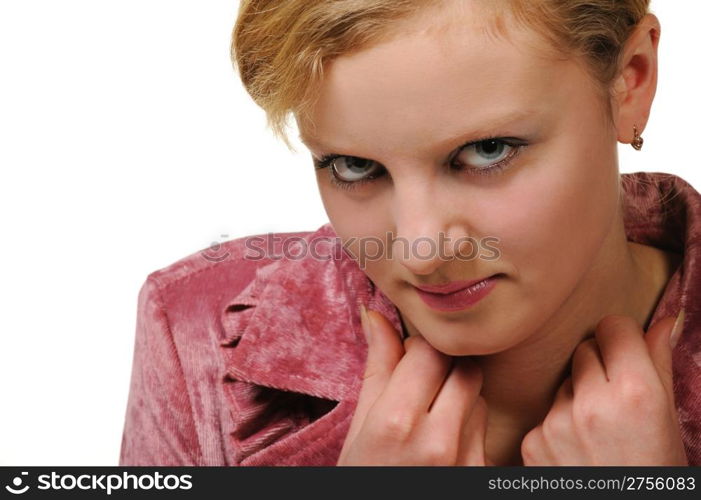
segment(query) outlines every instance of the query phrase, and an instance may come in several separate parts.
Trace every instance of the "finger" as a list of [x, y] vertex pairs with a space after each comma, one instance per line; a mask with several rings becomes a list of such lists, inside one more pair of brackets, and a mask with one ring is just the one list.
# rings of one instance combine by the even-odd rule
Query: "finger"
[[[567, 422], [572, 420], [574, 394], [573, 393], [573, 381], [571, 377], [567, 377], [561, 384], [557, 391], [549, 412], [544, 420], [543, 425], [546, 437], [559, 439], [559, 435], [563, 430], [562, 422]], [[556, 425], [549, 424], [556, 421]]]
[[468, 466], [469, 465], [495, 465], [486, 457], [486, 433], [488, 417], [488, 410], [485, 399], [481, 396], [478, 396], [474, 403], [470, 412], [462, 426], [462, 433], [458, 450], [456, 465]]
[[549, 448], [545, 439], [542, 425], [538, 425], [529, 431], [524, 437], [521, 443], [521, 449], [520, 447], [522, 461], [524, 466], [549, 466], [556, 465], [556, 461]]
[[595, 336], [607, 375], [608, 379], [612, 381], [618, 379], [621, 375], [633, 373], [640, 373], [652, 367], [652, 362], [645, 343], [643, 330], [634, 319], [628, 316], [610, 315], [603, 318], [596, 327]]
[[672, 349], [670, 343], [670, 337], [676, 321], [676, 317], [668, 317], [658, 321], [649, 328], [644, 338], [651, 358], [660, 379], [672, 404], [674, 400], [673, 381], [672, 358]]
[[448, 432], [453, 432], [461, 428], [462, 424], [467, 420], [480, 393], [482, 382], [482, 373], [478, 363], [467, 357], [454, 357], [451, 370], [429, 409], [429, 418], [438, 429], [444, 429]]
[[606, 372], [600, 352], [595, 338], [588, 338], [580, 343], [575, 350], [572, 360], [572, 389], [574, 394], [583, 389], [597, 387], [601, 384], [607, 382], [607, 377]]
[[436, 350], [420, 335], [408, 337], [404, 342], [405, 354], [396, 366], [389, 380], [381, 397], [377, 402], [377, 411], [383, 415], [391, 414], [404, 416], [405, 418], [426, 416], [432, 403], [448, 375], [452, 362], [451, 357]]
[[405, 352], [404, 348], [398, 333], [387, 319], [379, 312], [368, 310], [365, 322], [369, 329], [368, 336], [368, 353], [363, 377], [363, 381], [354, 415], [345, 442], [352, 442], [358, 434], [368, 412], [386, 386], [396, 366]]
[[436, 419], [443, 418], [443, 415], [455, 415], [460, 408], [465, 410], [462, 414], [470, 411], [481, 390], [482, 382], [482, 371], [478, 364], [473, 360], [468, 357], [454, 357], [452, 368], [441, 389], [435, 398], [429, 411]]
[[573, 378], [567, 377], [558, 389], [550, 411], [542, 424], [542, 434], [544, 441], [542, 445], [552, 465], [573, 465], [565, 462], [578, 455], [578, 445], [577, 438], [574, 433], [573, 420], [574, 403]]
[[553, 403], [553, 407], [557, 406], [559, 408], [565, 406], [571, 408], [571, 403], [573, 399], [573, 381], [571, 377], [567, 377], [562, 383], [557, 391], [555, 399]]

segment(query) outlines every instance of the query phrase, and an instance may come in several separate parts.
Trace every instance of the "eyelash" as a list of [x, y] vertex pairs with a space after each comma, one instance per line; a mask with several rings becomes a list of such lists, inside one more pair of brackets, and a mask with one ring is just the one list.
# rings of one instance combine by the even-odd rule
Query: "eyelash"
[[[476, 140], [465, 144], [458, 148], [456, 153], [451, 156], [450, 162], [464, 149], [483, 142], [494, 141], [500, 142], [514, 148], [512, 152], [504, 159], [488, 167], [482, 168], [471, 168], [458, 167], [454, 169], [458, 171], [464, 170], [472, 172], [471, 175], [497, 175], [507, 168], [519, 154], [528, 144], [527, 142], [517, 138], [503, 137], [487, 137], [482, 139]], [[338, 178], [334, 173], [333, 168], [329, 168], [333, 160], [349, 155], [343, 155], [331, 154], [314, 160], [315, 168], [319, 170], [328, 168], [330, 181], [336, 187], [346, 190], [353, 190], [384, 175], [384, 173], [377, 174], [373, 176], [366, 177], [356, 181], [344, 181]]]

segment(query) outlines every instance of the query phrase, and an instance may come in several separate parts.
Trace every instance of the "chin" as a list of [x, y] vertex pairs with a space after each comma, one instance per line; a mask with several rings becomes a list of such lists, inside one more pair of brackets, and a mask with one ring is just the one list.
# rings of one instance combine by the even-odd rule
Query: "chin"
[[[429, 335], [421, 334], [429, 344], [441, 353], [451, 356], [477, 356], [488, 355], [505, 351], [518, 344], [518, 339], [504, 338], [504, 336], [487, 333], [487, 328], [479, 325], [469, 327], [462, 325], [458, 322], [452, 323], [448, 326], [419, 322], [426, 325], [426, 331], [436, 332]], [[425, 331], [417, 325], [419, 332]]]

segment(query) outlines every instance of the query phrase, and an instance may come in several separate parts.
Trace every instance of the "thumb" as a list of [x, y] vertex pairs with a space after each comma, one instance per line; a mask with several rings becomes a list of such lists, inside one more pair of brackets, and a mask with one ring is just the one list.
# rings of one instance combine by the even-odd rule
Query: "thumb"
[[358, 401], [346, 440], [346, 442], [352, 442], [358, 434], [368, 412], [377, 399], [384, 390], [396, 366], [404, 355], [405, 351], [400, 335], [389, 321], [380, 312], [366, 309], [362, 304], [360, 307], [361, 323], [368, 345], [368, 351], [361, 390], [359, 394]]
[[683, 309], [676, 318], [672, 317], [668, 317], [658, 321], [649, 328], [645, 336], [645, 340], [650, 356], [668, 395], [672, 402], [674, 397], [673, 388], [672, 353], [673, 345], [678, 339], [684, 320]]
[[486, 456], [486, 436], [488, 412], [487, 406], [484, 397], [480, 395], [476, 400], [471, 412], [467, 418], [467, 422], [463, 429], [463, 438], [460, 442], [457, 461], [456, 465], [465, 466], [473, 465], [492, 466], [495, 464]]
[[366, 386], [369, 381], [374, 384], [375, 380], [387, 382], [399, 360], [406, 354], [401, 335], [381, 312], [367, 309], [361, 304], [361, 322], [368, 345], [368, 352], [364, 380]]

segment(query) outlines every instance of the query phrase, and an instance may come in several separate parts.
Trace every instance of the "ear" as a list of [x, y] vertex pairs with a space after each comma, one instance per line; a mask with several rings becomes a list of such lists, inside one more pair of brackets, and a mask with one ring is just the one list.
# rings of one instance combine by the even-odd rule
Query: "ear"
[[661, 29], [659, 21], [654, 14], [647, 14], [640, 21], [630, 36], [622, 51], [618, 72], [613, 85], [613, 97], [612, 106], [614, 118], [618, 133], [618, 141], [630, 144], [633, 140], [633, 127], [635, 126], [641, 135], [648, 120], [657, 85], [658, 61], [657, 57], [659, 40]]

